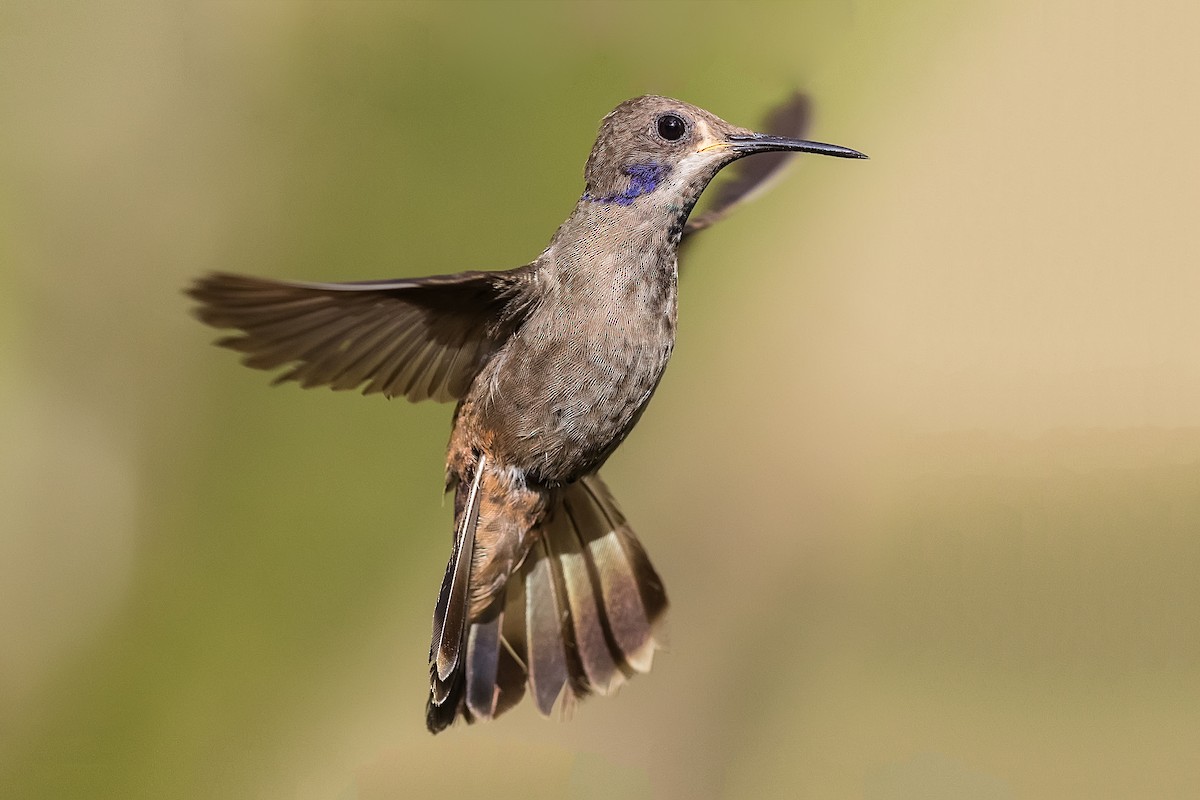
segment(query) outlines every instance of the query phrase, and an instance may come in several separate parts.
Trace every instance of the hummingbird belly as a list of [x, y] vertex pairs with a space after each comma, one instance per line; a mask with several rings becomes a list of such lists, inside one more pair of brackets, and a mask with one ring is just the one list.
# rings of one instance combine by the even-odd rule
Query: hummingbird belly
[[675, 315], [673, 302], [664, 313], [643, 316], [637, 313], [620, 321], [611, 315], [577, 321], [564, 336], [556, 335], [555, 327], [527, 326], [521, 331], [481, 376], [463, 412], [475, 417], [480, 431], [486, 431], [492, 457], [544, 483], [568, 482], [599, 468], [637, 422], [663, 374], [673, 348]]

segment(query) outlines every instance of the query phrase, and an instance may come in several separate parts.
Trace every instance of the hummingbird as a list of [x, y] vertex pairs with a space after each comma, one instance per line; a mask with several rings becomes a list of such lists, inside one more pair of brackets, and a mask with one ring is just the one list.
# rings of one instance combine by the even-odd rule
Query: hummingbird
[[[492, 719], [517, 704], [527, 692], [546, 717], [591, 693], [607, 696], [635, 674], [649, 672], [667, 603], [664, 585], [598, 471], [635, 426], [660, 382], [674, 346], [677, 316], [678, 251], [688, 237], [716, 221], [767, 182], [790, 153], [811, 153], [846, 158], [866, 158], [853, 149], [798, 138], [807, 122], [807, 100], [798, 94], [777, 111], [768, 129], [790, 128], [788, 137], [739, 128], [692, 104], [650, 94], [623, 102], [603, 118], [584, 171], [585, 187], [572, 212], [537, 258], [516, 269], [345, 283], [294, 282], [214, 272], [197, 280], [189, 290], [200, 320], [217, 328], [241, 331], [216, 343], [243, 353], [246, 366], [284, 370], [274, 381], [404, 397], [411, 401], [456, 401], [444, 480], [454, 506], [452, 549], [434, 609], [425, 724], [435, 734], [461, 718], [468, 723]], [[724, 185], [708, 213], [689, 218], [703, 190], [724, 166], [753, 155], [743, 175]]]

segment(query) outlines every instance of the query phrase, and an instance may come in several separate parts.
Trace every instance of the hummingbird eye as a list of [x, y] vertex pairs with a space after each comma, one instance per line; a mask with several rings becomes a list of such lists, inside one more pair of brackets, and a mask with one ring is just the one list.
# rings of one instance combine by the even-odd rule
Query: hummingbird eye
[[680, 116], [671, 113], [667, 113], [658, 117], [657, 122], [657, 131], [660, 137], [668, 141], [677, 141], [683, 137], [687, 130], [687, 126], [685, 122]]

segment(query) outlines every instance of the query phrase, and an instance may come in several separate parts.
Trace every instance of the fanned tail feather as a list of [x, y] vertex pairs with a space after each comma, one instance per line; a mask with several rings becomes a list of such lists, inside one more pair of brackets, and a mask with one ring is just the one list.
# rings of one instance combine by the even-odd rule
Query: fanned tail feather
[[[474, 616], [461, 634], [465, 646], [449, 673], [442, 673], [436, 642], [447, 638], [446, 614], [435, 614], [435, 648], [431, 655], [432, 689], [427, 711], [428, 728], [436, 734], [460, 716], [469, 722], [494, 718], [518, 703], [527, 689], [540, 713], [549, 716], [556, 707], [566, 713], [576, 700], [592, 693], [609, 694], [636, 673], [649, 671], [658, 642], [654, 633], [668, 606], [662, 582], [600, 477], [591, 474], [555, 492], [550, 505], [532, 534], [532, 543], [520, 566], [481, 613]], [[465, 547], [458, 542], [443, 585], [442, 596], [453, 596], [455, 560], [460, 560]], [[446, 605], [439, 599], [438, 612]], [[470, 511], [469, 496], [464, 509]]]
[[470, 484], [459, 484], [456, 495], [456, 526], [454, 547], [450, 557], [434, 614], [434, 625], [430, 653], [431, 692], [427, 710], [427, 726], [436, 733], [454, 720], [453, 710], [459, 705], [464, 688], [460, 662], [466, 638], [471, 566], [474, 554], [475, 531], [478, 524], [481, 497], [480, 490], [486, 459], [482, 457]]

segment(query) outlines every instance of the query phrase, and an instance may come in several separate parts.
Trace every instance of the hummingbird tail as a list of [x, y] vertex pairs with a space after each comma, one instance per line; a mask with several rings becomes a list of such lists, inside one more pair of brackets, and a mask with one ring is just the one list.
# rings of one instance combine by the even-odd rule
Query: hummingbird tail
[[[592, 693], [609, 694], [636, 673], [649, 671], [658, 641], [655, 632], [668, 604], [662, 582], [600, 477], [590, 474], [558, 491], [534, 532], [532, 545], [517, 570], [481, 614], [473, 617], [465, 636], [465, 656], [439, 686], [436, 661], [432, 664], [433, 685], [426, 718], [431, 732], [439, 732], [460, 715], [468, 722], [493, 718], [515, 705], [528, 689], [540, 713], [549, 716], [556, 707], [565, 715], [577, 699]], [[446, 581], [453, 583], [449, 568]]]

